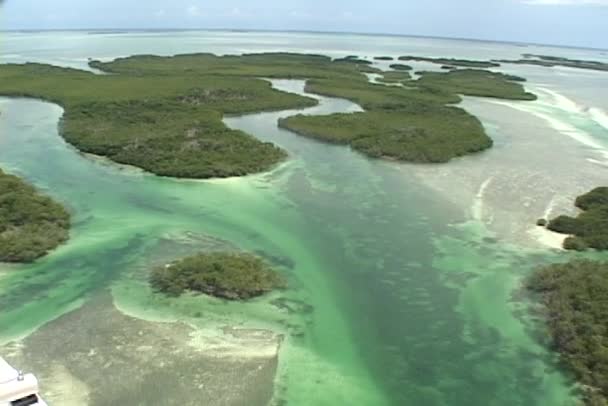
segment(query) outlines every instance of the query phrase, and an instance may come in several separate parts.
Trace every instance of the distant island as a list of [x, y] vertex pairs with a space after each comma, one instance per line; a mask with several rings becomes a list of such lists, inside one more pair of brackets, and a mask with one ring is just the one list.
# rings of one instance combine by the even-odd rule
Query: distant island
[[497, 60], [496, 62], [516, 64], [532, 65], [550, 67], [560, 66], [574, 68], [603, 71], [608, 71], [608, 63], [595, 61], [571, 59], [560, 57], [543, 55], [529, 54], [523, 54], [524, 59], [514, 60]]
[[[416, 162], [445, 162], [449, 159], [489, 148], [493, 143], [476, 117], [453, 105], [461, 101], [459, 94], [517, 100], [535, 100], [535, 95], [526, 92], [517, 77], [473, 69], [444, 72], [421, 72], [419, 80], [410, 80], [409, 75], [384, 72], [372, 66], [371, 62], [354, 56], [332, 59], [326, 56], [282, 53], [218, 56], [207, 54], [191, 54], [166, 57], [143, 55], [117, 59], [110, 62], [91, 61], [89, 66], [109, 74], [97, 75], [85, 71], [31, 63], [21, 65], [9, 64], [0, 66], [0, 95], [43, 99], [57, 103], [65, 109], [60, 131], [65, 140], [83, 152], [105, 156], [116, 162], [133, 165], [158, 175], [185, 178], [205, 178], [239, 176], [268, 170], [286, 158], [286, 152], [272, 144], [263, 142], [245, 133], [227, 128], [222, 121], [224, 115], [309, 107], [318, 103], [315, 99], [278, 91], [261, 78], [306, 79], [306, 90], [317, 94], [348, 99], [361, 105], [366, 111], [362, 113], [321, 116], [298, 116], [281, 121], [280, 125], [303, 135], [327, 141], [347, 144], [369, 156]], [[405, 85], [399, 87], [370, 83], [365, 73], [383, 74], [383, 81]]]
[[373, 63], [371, 61], [354, 56], [346, 56], [348, 57], [334, 59], [334, 62], [339, 62], [337, 63], [343, 62], [355, 64], [372, 65]]
[[403, 64], [391, 64], [389, 67], [392, 69], [399, 71], [409, 71], [413, 70], [412, 66]]
[[555, 264], [537, 270], [527, 282], [527, 288], [538, 294], [541, 302], [545, 307], [544, 314], [551, 339], [551, 345], [561, 356], [561, 361], [571, 371], [582, 385], [584, 402], [590, 406], [600, 406], [608, 404], [608, 314], [606, 307], [606, 301], [608, 297], [608, 263], [585, 260], [575, 260], [564, 264]]
[[501, 65], [499, 63], [492, 61], [482, 61], [462, 59], [448, 58], [435, 58], [415, 56], [402, 56], [398, 58], [401, 61], [409, 61], [426, 62], [455, 67], [486, 68], [498, 67]]
[[589, 248], [593, 248], [599, 250], [608, 250], [608, 187], [598, 187], [587, 193], [576, 198], [575, 206], [583, 211], [576, 217], [561, 215], [547, 222], [545, 219], [541, 219], [536, 223], [540, 226], [546, 225], [549, 230], [560, 233], [570, 235], [564, 242], [564, 249], [583, 251]]
[[0, 170], [0, 262], [26, 263], [31, 262], [45, 255], [50, 251], [66, 241], [69, 236], [70, 216], [63, 206], [48, 197], [41, 194], [36, 189], [19, 178], [15, 176], [7, 174]]
[[178, 296], [186, 292], [192, 292], [201, 293], [229, 300], [246, 300], [286, 286], [286, 281], [279, 273], [272, 269], [259, 257], [245, 253], [220, 253], [202, 253], [179, 260], [165, 266], [158, 267], [151, 272], [150, 279], [151, 286], [156, 290], [171, 296]]

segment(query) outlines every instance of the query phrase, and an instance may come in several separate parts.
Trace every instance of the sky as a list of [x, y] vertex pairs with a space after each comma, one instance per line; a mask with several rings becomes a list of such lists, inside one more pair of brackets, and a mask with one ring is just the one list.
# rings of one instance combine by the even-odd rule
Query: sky
[[292, 30], [398, 34], [466, 38], [590, 47], [608, 49], [608, 0], [345, 0], [104, 0], [0, 0], [0, 30], [37, 29], [115, 28], [120, 29], [168, 28]]

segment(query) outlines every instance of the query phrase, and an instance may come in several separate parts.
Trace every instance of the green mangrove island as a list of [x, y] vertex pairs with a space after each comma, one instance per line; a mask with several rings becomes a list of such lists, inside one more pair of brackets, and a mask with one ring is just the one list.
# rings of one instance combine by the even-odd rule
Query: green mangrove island
[[231, 253], [217, 252], [215, 253], [203, 253], [179, 260], [165, 266], [155, 268], [150, 274], [150, 284], [156, 290], [171, 296], [178, 296], [186, 292], [192, 292], [201, 293], [229, 300], [244, 300], [259, 296], [276, 289], [286, 287], [286, 282], [282, 275], [271, 268], [265, 261], [258, 257], [247, 253]]
[[485, 68], [498, 67], [501, 65], [499, 63], [492, 61], [481, 61], [461, 59], [449, 58], [433, 58], [429, 57], [409, 56], [402, 56], [397, 59], [403, 61], [409, 61], [426, 62], [444, 65], [463, 67], [476, 68]]
[[346, 144], [371, 157], [379, 157], [406, 161], [439, 163], [448, 161], [452, 158], [481, 151], [492, 146], [492, 141], [487, 135], [480, 121], [464, 110], [451, 105], [461, 101], [459, 94], [500, 98], [514, 100], [534, 100], [537, 96], [526, 92], [521, 83], [521, 78], [482, 70], [465, 69], [447, 72], [420, 72], [420, 79], [403, 82], [408, 85], [404, 87], [388, 86], [361, 81], [349, 81], [326, 79], [315, 79], [307, 81], [306, 90], [318, 94], [349, 99], [361, 105], [366, 111], [358, 113], [317, 116], [297, 115], [280, 120], [279, 125], [297, 133], [331, 143]]
[[545, 309], [544, 314], [551, 340], [552, 347], [559, 352], [561, 360], [583, 386], [584, 402], [590, 406], [608, 406], [608, 313], [606, 309], [606, 301], [608, 297], [608, 263], [585, 260], [574, 260], [568, 263], [551, 265], [537, 270], [527, 282], [527, 287], [538, 294]]
[[550, 67], [560, 66], [574, 68], [603, 71], [608, 71], [608, 63], [595, 61], [572, 59], [561, 57], [531, 54], [523, 54], [523, 59], [515, 60], [497, 60], [497, 62], [516, 64], [532, 65]]
[[334, 59], [334, 62], [343, 63], [361, 64], [366, 65], [371, 65], [374, 63], [370, 61], [360, 58], [356, 56], [346, 56], [348, 57]]
[[564, 249], [583, 251], [589, 248], [593, 248], [599, 250], [608, 250], [608, 187], [598, 187], [587, 193], [576, 198], [575, 205], [582, 211], [577, 217], [573, 217], [562, 215], [550, 220], [547, 225], [547, 228], [555, 232], [571, 235], [564, 242]]
[[406, 71], [384, 71], [381, 77], [376, 80], [383, 83], [402, 83], [411, 79], [410, 73]]
[[0, 170], [0, 262], [29, 263], [45, 255], [51, 250], [67, 240], [69, 236], [70, 216], [63, 206], [48, 197], [41, 194], [32, 186], [15, 176], [7, 174]]
[[388, 67], [397, 71], [409, 71], [413, 70], [412, 66], [403, 64], [392, 64]]
[[317, 104], [315, 99], [278, 91], [262, 78], [306, 79], [308, 91], [322, 95], [345, 98], [362, 105], [366, 112], [354, 114], [340, 114], [327, 117], [299, 116], [282, 121], [280, 125], [301, 134], [328, 141], [348, 144], [367, 155], [418, 162], [444, 162], [454, 157], [483, 150], [492, 145], [479, 120], [453, 104], [461, 100], [459, 94], [519, 100], [533, 100], [535, 96], [525, 91], [520, 78], [486, 71], [469, 69], [443, 73], [423, 72], [418, 80], [411, 80], [407, 72], [383, 73], [385, 82], [407, 83], [407, 87], [391, 87], [370, 83], [365, 73], [382, 73], [368, 61], [352, 56], [333, 60], [326, 56], [282, 53], [217, 56], [210, 54], [191, 54], [166, 57], [143, 55], [117, 59], [110, 62], [91, 61], [90, 66], [107, 74], [102, 74], [38, 64], [8, 64], [0, 66], [0, 95], [44, 99], [61, 105], [64, 109], [60, 132], [67, 142], [84, 152], [105, 156], [116, 162], [133, 165], [158, 175], [191, 178], [230, 177], [265, 171], [285, 159], [286, 152], [271, 143], [265, 143], [243, 132], [227, 128], [222, 121], [224, 115], [302, 108]]

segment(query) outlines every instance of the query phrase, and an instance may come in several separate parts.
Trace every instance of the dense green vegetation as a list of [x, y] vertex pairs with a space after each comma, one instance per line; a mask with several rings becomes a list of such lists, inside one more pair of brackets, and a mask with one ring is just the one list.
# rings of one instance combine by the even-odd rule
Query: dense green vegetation
[[182, 55], [174, 57], [140, 56], [118, 59], [112, 62], [91, 61], [91, 66], [114, 75], [99, 75], [77, 70], [34, 64], [0, 66], [0, 95], [33, 97], [53, 101], [65, 108], [61, 131], [62, 137], [82, 151], [106, 156], [116, 162], [134, 165], [159, 175], [196, 178], [236, 176], [266, 170], [285, 158], [285, 152], [271, 144], [262, 142], [242, 132], [228, 129], [222, 122], [222, 115], [312, 106], [316, 100], [274, 90], [262, 77], [301, 78], [339, 78], [343, 80], [361, 80], [361, 70], [376, 70], [356, 62], [335, 62], [323, 55], [269, 54], [219, 57], [207, 54]]
[[345, 63], [358, 64], [371, 65], [372, 63], [373, 62], [367, 60], [354, 57], [347, 57], [343, 58], [339, 58], [334, 60], [334, 62], [339, 63]]
[[378, 79], [379, 82], [388, 83], [400, 83], [411, 80], [411, 76], [409, 72], [403, 71], [386, 71], [382, 73], [382, 77]]
[[243, 300], [258, 296], [277, 288], [285, 287], [285, 280], [280, 274], [273, 270], [260, 258], [250, 254], [240, 253], [204, 253], [185, 258], [153, 270], [150, 276], [150, 284], [156, 290], [172, 296], [178, 296], [187, 291], [202, 293], [231, 300]]
[[69, 236], [70, 216], [64, 208], [50, 198], [39, 193], [31, 186], [15, 176], [9, 175], [0, 170], [0, 262], [32, 262], [67, 240]]
[[597, 207], [608, 206], [608, 187], [598, 187], [587, 193], [577, 197], [575, 201], [575, 206], [583, 210], [590, 210]]
[[[417, 87], [418, 81], [411, 81], [408, 88], [387, 87], [387, 86], [370, 83], [365, 77], [360, 80], [352, 81], [346, 81], [339, 79], [314, 79], [307, 81], [306, 90], [313, 93], [333, 97], [346, 98], [360, 105], [367, 111], [386, 110], [392, 111], [405, 109], [411, 112], [421, 109], [427, 110], [430, 108], [460, 102], [461, 98], [456, 94], [445, 92], [441, 89]], [[382, 72], [383, 76], [388, 72]]]
[[390, 67], [391, 68], [398, 71], [409, 71], [414, 69], [409, 65], [401, 64], [400, 64], [391, 64]]
[[432, 58], [428, 57], [406, 56], [402, 56], [397, 59], [404, 61], [411, 61], [428, 62], [443, 65], [458, 66], [462, 67], [479, 68], [485, 68], [498, 67], [501, 65], [499, 63], [491, 61], [481, 61], [461, 59], [449, 58]]
[[524, 59], [514, 60], [500, 60], [496, 62], [499, 62], [517, 64], [522, 64], [549, 67], [561, 66], [575, 68], [604, 71], [608, 71], [608, 63], [595, 61], [570, 59], [562, 57], [530, 54], [524, 54]]
[[120, 58], [110, 62], [91, 61], [90, 66], [106, 72], [134, 76], [152, 75], [157, 76], [174, 76], [182, 74], [217, 78], [228, 77], [232, 79], [236, 77], [258, 78], [262, 77], [273, 78], [299, 78], [297, 79], [339, 77], [351, 79], [359, 77], [358, 64], [369, 65], [369, 61], [361, 60], [354, 56], [333, 60], [329, 57], [309, 54], [277, 53], [254, 54], [217, 56], [212, 54], [186, 54], [169, 57], [143, 55]]
[[539, 294], [542, 302], [546, 307], [546, 317], [553, 347], [560, 353], [562, 362], [574, 373], [579, 382], [585, 385], [584, 398], [587, 404], [593, 406], [608, 406], [608, 263], [585, 260], [576, 260], [565, 264], [556, 264], [540, 269], [533, 274], [527, 284], [528, 288]]
[[[332, 143], [350, 144], [351, 147], [372, 157], [382, 157], [414, 162], [445, 162], [456, 156], [477, 152], [490, 147], [493, 142], [486, 135], [480, 122], [462, 109], [445, 108], [432, 111], [407, 114], [404, 110], [390, 111], [378, 111], [349, 114], [337, 114], [315, 117], [300, 115], [281, 120], [279, 124], [301, 134]], [[443, 114], [439, 121], [437, 114]]]
[[[367, 61], [354, 56], [333, 60], [326, 56], [281, 53], [217, 56], [209, 54], [192, 54], [167, 57], [145, 55], [122, 58], [109, 62], [92, 61], [89, 65], [112, 75], [95, 75], [88, 72], [36, 64], [0, 66], [0, 95], [34, 97], [53, 101], [66, 108], [61, 128], [61, 135], [80, 150], [108, 157], [116, 162], [134, 165], [159, 175], [196, 178], [237, 176], [267, 170], [287, 155], [274, 145], [262, 142], [242, 132], [229, 129], [222, 122], [223, 115], [311, 106], [316, 100], [275, 90], [260, 77], [308, 79], [307, 89], [313, 93], [350, 99], [364, 107], [368, 112], [339, 118], [354, 130], [347, 139], [339, 133], [344, 129], [322, 128], [329, 118], [301, 117], [281, 121], [281, 125], [303, 134], [335, 142], [344, 142], [369, 155], [424, 162], [443, 162], [453, 157], [488, 148], [492, 144], [478, 120], [460, 109], [445, 105], [461, 101], [459, 94], [530, 100], [535, 96], [525, 92], [516, 77], [478, 70], [465, 70], [443, 73], [422, 72], [420, 80], [411, 81], [408, 71], [381, 72]], [[371, 84], [363, 73], [383, 73], [382, 81], [389, 83], [408, 83], [407, 87], [392, 87]]]
[[80, 71], [41, 65], [29, 64], [25, 65], [8, 65], [0, 67], [0, 93], [4, 95], [33, 97], [54, 101], [66, 109], [62, 122], [61, 133], [66, 140], [82, 151], [106, 156], [119, 163], [131, 164], [160, 175], [197, 178], [234, 176], [266, 170], [283, 159], [287, 155], [274, 145], [262, 142], [244, 133], [228, 129], [221, 121], [223, 114], [229, 114], [314, 105], [313, 100], [272, 90], [268, 82], [245, 78], [207, 77], [186, 74], [170, 75], [95, 75]]
[[[300, 115], [280, 120], [279, 125], [303, 135], [334, 143], [348, 144], [353, 148], [370, 156], [417, 162], [445, 162], [455, 157], [484, 150], [492, 146], [492, 141], [486, 134], [478, 119], [459, 108], [446, 105], [456, 103], [461, 100], [457, 93], [521, 100], [532, 100], [535, 96], [525, 92], [524, 88], [510, 76], [479, 70], [464, 70], [445, 73], [422, 72], [419, 80], [407, 82], [408, 87], [392, 87], [361, 82], [321, 79], [309, 80], [307, 90], [318, 94], [349, 99], [361, 105], [367, 111], [360, 113], [323, 116], [308, 116]], [[386, 72], [384, 78], [390, 75], [403, 74], [408, 72]], [[400, 76], [399, 81], [405, 80]]]
[[563, 215], [551, 220], [547, 227], [551, 230], [559, 233], [572, 235], [564, 241], [564, 248], [572, 250], [584, 251], [588, 248], [594, 248], [600, 250], [608, 250], [608, 187], [598, 187], [590, 192], [580, 196], [576, 200], [575, 205], [583, 211], [576, 218]]
[[482, 70], [468, 69], [460, 69], [447, 72], [421, 72], [422, 76], [419, 81], [420, 85], [427, 87], [449, 92], [454, 93], [472, 96], [489, 97], [516, 100], [536, 100], [537, 97], [531, 93], [525, 92], [519, 82], [526, 81], [523, 78], [516, 76]]

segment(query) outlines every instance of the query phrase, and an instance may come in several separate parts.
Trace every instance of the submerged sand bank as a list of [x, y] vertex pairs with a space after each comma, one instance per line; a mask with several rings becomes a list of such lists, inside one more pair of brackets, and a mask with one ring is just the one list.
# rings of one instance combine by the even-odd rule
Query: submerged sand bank
[[579, 131], [581, 137], [591, 138], [592, 134], [568, 124], [570, 133], [561, 132], [558, 126], [548, 124], [542, 115], [535, 114], [537, 110], [550, 110], [554, 121], [563, 121], [564, 127], [571, 118], [572, 112], [564, 110], [560, 104], [543, 99], [534, 103], [500, 102], [467, 97], [461, 106], [481, 119], [495, 143], [493, 148], [477, 155], [455, 160], [447, 165], [401, 165], [397, 168], [409, 175], [413, 174], [424, 184], [443, 195], [445, 199], [462, 208], [463, 220], [472, 219], [480, 221], [492, 232], [507, 242], [540, 248], [560, 248], [564, 236], [536, 226], [537, 219], [554, 217], [560, 214], [572, 214], [576, 212], [573, 203], [576, 196], [605, 183], [607, 173], [605, 167], [595, 164], [594, 159], [601, 160], [605, 151], [591, 147], [572, 136], [571, 131]]
[[199, 405], [203, 404], [257, 406], [267, 405], [272, 397], [279, 342], [275, 335], [269, 332], [237, 329], [227, 327], [226, 334], [248, 342], [255, 341], [265, 348], [273, 346], [275, 350], [257, 353], [255, 357], [221, 352], [208, 347], [209, 342], [201, 339], [198, 333], [191, 327], [182, 323], [160, 323], [144, 321], [123, 315], [113, 307], [109, 294], [102, 294], [79, 309], [67, 314], [48, 324], [20, 342], [14, 342], [0, 348], [0, 352], [13, 364], [25, 370], [34, 372], [41, 382], [43, 394], [50, 404], [66, 406], [135, 404], [166, 405]]

